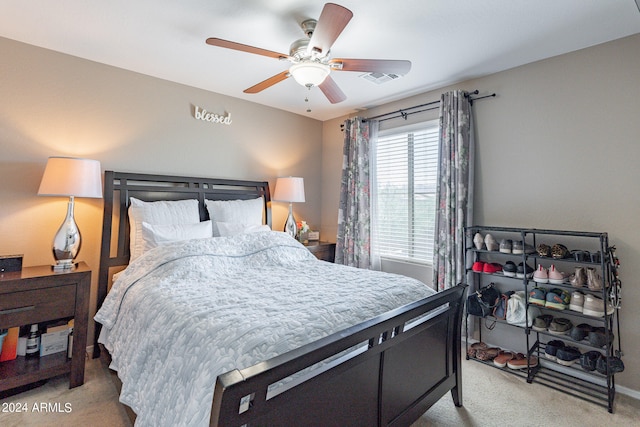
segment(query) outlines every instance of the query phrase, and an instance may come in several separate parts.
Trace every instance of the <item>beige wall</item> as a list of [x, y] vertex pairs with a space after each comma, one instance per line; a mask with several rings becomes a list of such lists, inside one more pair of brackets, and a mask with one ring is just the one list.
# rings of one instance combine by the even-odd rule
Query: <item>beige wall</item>
[[[0, 201], [0, 254], [24, 253], [24, 266], [52, 264], [51, 241], [66, 212], [66, 199], [57, 197], [40, 197], [36, 195], [47, 158], [54, 155], [86, 157], [101, 161], [103, 170], [110, 170], [227, 178], [269, 180], [273, 188], [277, 176], [292, 175], [305, 177], [306, 203], [294, 205], [296, 217], [307, 220], [314, 229], [320, 227], [321, 187], [321, 122], [256, 104], [153, 78], [0, 38]], [[84, 239], [78, 259], [86, 260], [93, 269], [92, 313], [95, 308], [95, 296], [102, 218], [102, 200], [76, 199], [76, 218]], [[192, 114], [193, 104], [219, 114], [231, 113], [232, 124], [228, 126], [195, 120]], [[273, 202], [274, 230], [283, 228], [287, 208], [286, 204]]]
[[[627, 38], [538, 62], [453, 86], [457, 89], [479, 90], [483, 93], [497, 93], [497, 97], [474, 103], [477, 137], [475, 224], [608, 232], [611, 243], [617, 246], [622, 265], [623, 301], [620, 313], [622, 346], [626, 371], [616, 376], [616, 384], [640, 392], [640, 330], [639, 326], [640, 288], [637, 283], [640, 272], [640, 192], [638, 188], [640, 181], [640, 57], [640, 34]], [[338, 173], [341, 163], [339, 125], [343, 119], [324, 122], [323, 147], [323, 230], [333, 230], [337, 208], [339, 181]], [[382, 107], [367, 114], [373, 115], [436, 100], [446, 88]]]

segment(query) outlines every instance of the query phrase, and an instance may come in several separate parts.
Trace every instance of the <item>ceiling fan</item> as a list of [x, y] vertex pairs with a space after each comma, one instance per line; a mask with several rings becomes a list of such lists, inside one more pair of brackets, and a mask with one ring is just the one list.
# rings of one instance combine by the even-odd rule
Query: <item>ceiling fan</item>
[[326, 3], [318, 20], [310, 19], [303, 21], [300, 26], [307, 37], [294, 41], [291, 45], [288, 55], [243, 44], [217, 38], [207, 38], [206, 43], [210, 45], [231, 49], [288, 61], [293, 64], [290, 68], [244, 90], [244, 93], [258, 93], [292, 76], [300, 84], [309, 88], [317, 85], [323, 93], [332, 104], [338, 103], [345, 100], [346, 96], [330, 76], [331, 71], [345, 71], [372, 72], [403, 75], [409, 72], [412, 62], [405, 60], [358, 59], [330, 58], [330, 49], [351, 19], [353, 14], [348, 8], [332, 3]]

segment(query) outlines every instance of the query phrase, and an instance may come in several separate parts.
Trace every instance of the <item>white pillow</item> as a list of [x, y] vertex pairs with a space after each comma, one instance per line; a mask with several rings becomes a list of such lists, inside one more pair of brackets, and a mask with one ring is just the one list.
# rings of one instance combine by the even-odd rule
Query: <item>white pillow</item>
[[177, 241], [206, 238], [212, 237], [212, 221], [205, 221], [194, 224], [180, 224], [158, 225], [150, 224], [146, 222], [142, 222], [142, 235], [145, 245], [144, 250], [145, 252], [157, 246]]
[[264, 201], [262, 197], [248, 200], [232, 200], [228, 201], [214, 200], [205, 200], [210, 219], [214, 222], [213, 231], [215, 237], [220, 236], [217, 224], [219, 222], [227, 222], [243, 224], [247, 226], [252, 225], [262, 225], [263, 221], [263, 213]]
[[142, 222], [157, 225], [182, 224], [194, 224], [200, 222], [200, 217], [198, 200], [194, 199], [175, 201], [167, 201], [145, 202], [130, 196], [129, 218], [130, 226], [130, 263], [142, 254], [144, 250], [144, 241], [142, 235]]
[[219, 236], [230, 236], [249, 233], [258, 232], [271, 231], [271, 229], [268, 225], [264, 224], [258, 225], [248, 225], [240, 223], [230, 222], [216, 222], [217, 228], [218, 228]]

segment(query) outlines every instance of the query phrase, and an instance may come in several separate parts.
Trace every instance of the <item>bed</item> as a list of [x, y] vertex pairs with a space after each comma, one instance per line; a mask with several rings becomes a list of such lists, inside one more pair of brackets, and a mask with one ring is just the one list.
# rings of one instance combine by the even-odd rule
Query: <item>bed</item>
[[[271, 230], [270, 190], [267, 182], [152, 175], [106, 171], [105, 180], [104, 219], [98, 289], [94, 358], [106, 350], [122, 384], [120, 400], [134, 411], [137, 425], [288, 426], [292, 425], [343, 426], [408, 426], [450, 390], [455, 406], [462, 406], [460, 360], [461, 317], [466, 286], [460, 285], [437, 294], [410, 278], [332, 264], [315, 258], [305, 247], [284, 233]], [[136, 208], [155, 205], [189, 206], [190, 225], [162, 223], [162, 214], [156, 222], [141, 221], [132, 213]], [[138, 254], [140, 235], [147, 247]], [[251, 217], [244, 217], [247, 205], [251, 205]], [[189, 235], [189, 239], [175, 238], [175, 233]], [[243, 218], [240, 227], [231, 218]]]

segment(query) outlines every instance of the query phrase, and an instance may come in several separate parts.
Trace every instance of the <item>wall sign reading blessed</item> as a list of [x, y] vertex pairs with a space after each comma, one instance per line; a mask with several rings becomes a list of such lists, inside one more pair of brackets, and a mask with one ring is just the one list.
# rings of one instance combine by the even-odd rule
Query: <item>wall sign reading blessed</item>
[[224, 124], [229, 125], [232, 123], [230, 112], [225, 116], [211, 113], [204, 109], [194, 105], [194, 118], [200, 120], [207, 121], [207, 122]]

